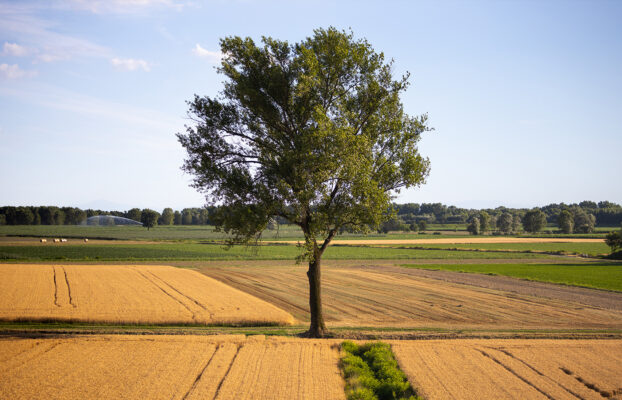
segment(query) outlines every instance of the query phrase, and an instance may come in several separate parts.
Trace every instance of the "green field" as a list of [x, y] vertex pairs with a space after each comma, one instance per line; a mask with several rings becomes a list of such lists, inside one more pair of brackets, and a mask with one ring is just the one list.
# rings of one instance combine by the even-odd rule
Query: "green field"
[[[608, 254], [612, 251], [604, 242], [600, 243], [583, 243], [577, 242], [575, 243], [475, 243], [453, 244], [431, 244], [413, 245], [413, 247], [419, 247], [441, 249], [470, 249], [491, 250], [500, 251], [504, 250], [524, 252], [534, 251], [537, 252], [560, 252], [572, 254], [586, 254], [594, 256], [602, 254]], [[403, 245], [408, 247], [410, 245]]]
[[537, 281], [618, 291], [622, 291], [622, 263], [572, 264], [453, 264], [433, 265], [403, 264], [404, 267], [451, 271], [495, 275], [500, 275]]
[[[77, 245], [56, 244], [17, 246], [0, 246], [0, 260], [7, 261], [76, 260], [108, 260], [112, 261], [137, 260], [294, 260], [301, 250], [294, 245], [269, 245], [248, 247], [242, 246], [234, 246], [228, 250], [218, 244], [174, 243], [142, 244], [119, 244], [85, 244]], [[548, 256], [537, 254], [510, 253], [498, 252], [451, 251], [440, 249], [436, 250], [421, 250], [405, 248], [389, 248], [362, 246], [350, 246], [336, 245], [328, 248], [322, 258], [327, 259], [453, 259], [503, 259], [544, 258]]]
[[[63, 225], [0, 225], [0, 236], [31, 237], [55, 237], [124, 240], [140, 240], [159, 241], [164, 240], [187, 241], [210, 240], [222, 240], [227, 237], [221, 232], [216, 232], [213, 226], [189, 225], [158, 226], [149, 230], [140, 226], [114, 226], [110, 227]], [[425, 232], [391, 232], [387, 234], [381, 234], [374, 232], [367, 235], [344, 233], [339, 235], [337, 239], [419, 239], [465, 237], [465, 232], [462, 228], [455, 231], [449, 225], [431, 224]], [[262, 236], [264, 240], [304, 240], [303, 236], [299, 227], [294, 225], [280, 225], [278, 230], [265, 230]], [[508, 237], [521, 237], [604, 238], [606, 233], [617, 228], [597, 228], [597, 233], [591, 234], [573, 234], [569, 235], [559, 234], [512, 235]]]

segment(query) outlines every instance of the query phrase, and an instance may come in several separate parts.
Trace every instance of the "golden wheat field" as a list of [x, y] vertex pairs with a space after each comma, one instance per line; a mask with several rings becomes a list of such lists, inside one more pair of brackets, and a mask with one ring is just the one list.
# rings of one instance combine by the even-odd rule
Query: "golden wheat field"
[[159, 336], [153, 337], [116, 335], [53, 339], [0, 339], [0, 398], [5, 399], [217, 399], [299, 399], [303, 400], [324, 399], [344, 399], [344, 385], [338, 368], [339, 350], [335, 341], [312, 341], [296, 339], [232, 336]]
[[[381, 271], [354, 267], [350, 268], [325, 268], [322, 274], [323, 307], [327, 324], [331, 326], [410, 327], [427, 327], [509, 329], [531, 329], [562, 328], [568, 329], [593, 328], [622, 329], [622, 311], [581, 304], [577, 302], [553, 299], [459, 284], [409, 275], [404, 271], [385, 270]], [[267, 266], [259, 268], [229, 266], [223, 268], [211, 267], [200, 269], [207, 275], [270, 302], [291, 313], [299, 320], [308, 320], [308, 284], [306, 276], [300, 266]]]
[[462, 340], [434, 341], [396, 341], [391, 343], [401, 368], [407, 375], [410, 382], [426, 400], [445, 399], [598, 399], [608, 398], [622, 399], [622, 341], [618, 340]]
[[0, 320], [69, 321], [141, 324], [231, 324], [251, 325], [256, 324], [291, 324], [295, 321], [290, 314], [273, 305], [192, 270], [163, 266], [95, 265], [7, 265], [0, 265]]

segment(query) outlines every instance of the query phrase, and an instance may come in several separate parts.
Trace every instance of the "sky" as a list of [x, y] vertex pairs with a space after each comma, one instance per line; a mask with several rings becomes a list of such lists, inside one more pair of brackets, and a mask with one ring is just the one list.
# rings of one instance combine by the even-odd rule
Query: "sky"
[[395, 76], [410, 72], [411, 86], [401, 99], [409, 116], [427, 113], [434, 131], [424, 134], [418, 150], [432, 162], [427, 184], [399, 192], [396, 202], [436, 202], [468, 208], [541, 206], [551, 203], [607, 200], [622, 204], [622, 123], [622, 1], [259, 1], [87, 0], [0, 1], [0, 205], [51, 205], [124, 210], [131, 208], [198, 207], [205, 205], [204, 197], [188, 185], [192, 178], [180, 170], [185, 154], [175, 136], [188, 123], [186, 102], [195, 95], [217, 96], [225, 77], [215, 71], [220, 59], [219, 39], [228, 36], [249, 36], [258, 42], [264, 35], [294, 43], [312, 35], [315, 28], [351, 29], [357, 38], [366, 38], [377, 51], [394, 60]]

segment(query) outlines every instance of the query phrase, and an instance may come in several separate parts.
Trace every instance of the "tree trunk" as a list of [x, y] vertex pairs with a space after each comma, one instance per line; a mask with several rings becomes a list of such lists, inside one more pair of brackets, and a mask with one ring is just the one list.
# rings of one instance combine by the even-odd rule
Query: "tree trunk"
[[308, 333], [308, 337], [319, 338], [326, 336], [327, 330], [324, 321], [322, 309], [321, 290], [321, 257], [322, 253], [316, 248], [313, 259], [309, 263], [309, 268], [307, 274], [309, 282], [310, 295], [309, 300], [310, 304], [311, 322]]

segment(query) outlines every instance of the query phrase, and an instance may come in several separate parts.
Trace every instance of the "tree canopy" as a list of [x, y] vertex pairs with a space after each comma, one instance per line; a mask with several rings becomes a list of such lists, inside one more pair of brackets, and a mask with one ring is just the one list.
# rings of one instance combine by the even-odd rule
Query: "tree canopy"
[[429, 172], [429, 161], [420, 155], [417, 146], [421, 134], [428, 130], [427, 116], [410, 117], [404, 111], [400, 96], [408, 86], [408, 75], [393, 80], [392, 61], [386, 62], [383, 54], [375, 52], [367, 41], [331, 27], [315, 30], [313, 36], [295, 44], [263, 36], [261, 46], [250, 38], [230, 37], [221, 40], [221, 51], [225, 56], [218, 71], [226, 77], [224, 89], [218, 98], [195, 96], [189, 103], [189, 115], [195, 124], [176, 136], [188, 153], [183, 169], [193, 175], [193, 186], [205, 194], [209, 204], [219, 202], [223, 205], [214, 216], [215, 224], [232, 235], [232, 243], [246, 243], [258, 239], [272, 217], [281, 217], [300, 227], [305, 236], [304, 257], [309, 260], [311, 336], [322, 336], [325, 332], [320, 299], [320, 259], [325, 249], [342, 227], [363, 233], [376, 228], [392, 215], [391, 200], [400, 189], [421, 185]]

